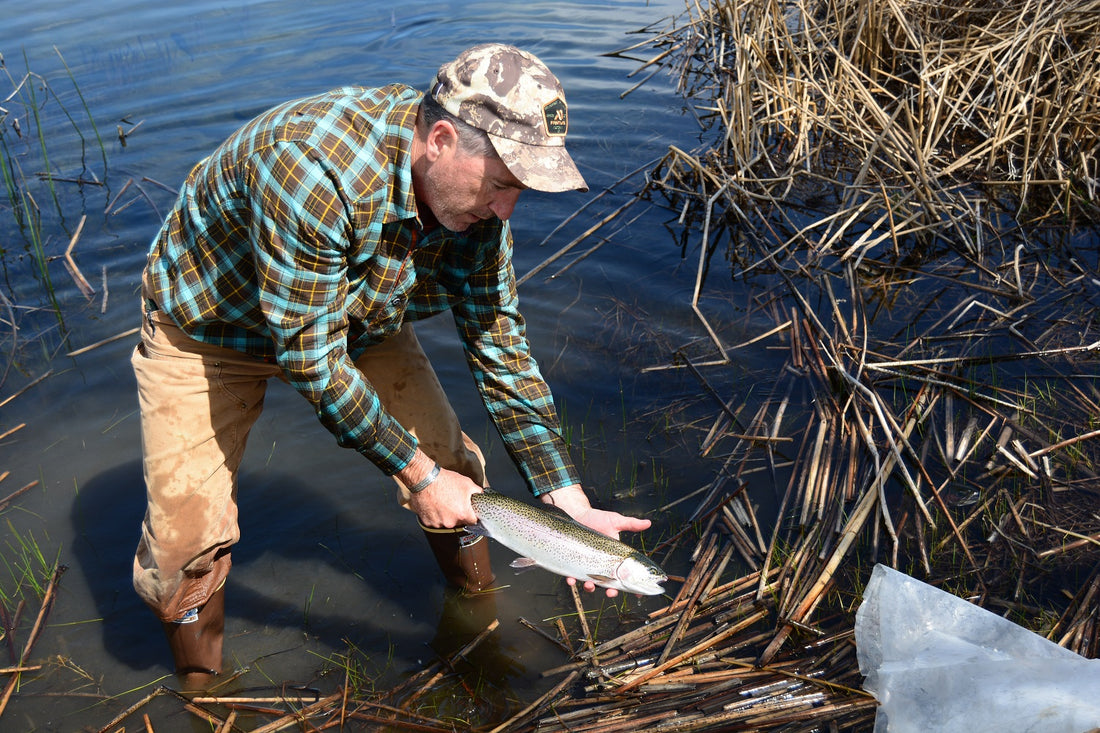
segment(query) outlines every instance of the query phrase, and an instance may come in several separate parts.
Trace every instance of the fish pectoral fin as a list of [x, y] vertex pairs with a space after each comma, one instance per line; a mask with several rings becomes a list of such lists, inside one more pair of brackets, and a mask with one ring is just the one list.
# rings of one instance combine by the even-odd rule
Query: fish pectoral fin
[[518, 557], [510, 563], [510, 567], [514, 569], [518, 572], [521, 572], [532, 568], [537, 567], [538, 563], [531, 558], [523, 557]]
[[588, 577], [595, 582], [613, 582], [615, 579], [605, 575], [595, 574], [589, 574]]

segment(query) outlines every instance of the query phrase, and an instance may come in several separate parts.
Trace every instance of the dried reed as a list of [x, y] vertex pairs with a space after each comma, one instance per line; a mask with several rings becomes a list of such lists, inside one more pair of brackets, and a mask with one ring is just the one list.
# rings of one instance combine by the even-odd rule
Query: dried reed
[[[723, 457], [721, 470], [690, 517], [703, 530], [680, 595], [641, 632], [598, 645], [599, 659], [580, 653], [574, 666], [597, 682], [551, 703], [535, 730], [629, 729], [690, 730], [868, 728], [875, 704], [860, 692], [851, 628], [861, 586], [875, 561], [887, 562], [997, 610], [1084, 655], [1097, 654], [1100, 446], [1096, 424], [1100, 386], [1092, 368], [1100, 342], [1096, 232], [1100, 113], [1100, 2], [885, 0], [717, 0], [689, 4], [685, 18], [619, 54], [668, 71], [711, 135], [698, 151], [671, 146], [635, 198], [661, 201], [699, 242], [694, 308], [709, 351], [695, 339], [652, 368], [685, 370], [720, 412], [700, 442], [702, 454]], [[710, 260], [722, 247], [736, 277], [749, 288], [748, 328], [770, 316], [775, 326], [735, 347], [723, 342], [724, 313], [703, 312], [703, 287], [727, 288], [710, 273]], [[779, 511], [758, 554], [752, 538], [761, 534], [755, 516], [729, 511], [735, 502], [751, 509], [741, 477], [763, 468], [775, 478]], [[723, 375], [746, 346], [763, 342], [786, 348], [786, 360], [744, 392], [744, 374]], [[740, 404], [753, 419], [743, 426], [730, 406]], [[600, 236], [606, 217], [584, 235]], [[745, 564], [718, 562], [736, 553]]]

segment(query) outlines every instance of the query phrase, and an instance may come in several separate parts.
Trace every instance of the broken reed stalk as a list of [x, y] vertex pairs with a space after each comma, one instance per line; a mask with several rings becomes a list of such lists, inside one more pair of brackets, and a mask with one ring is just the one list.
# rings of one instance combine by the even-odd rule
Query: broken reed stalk
[[[880, 536], [888, 540], [890, 564], [911, 563], [976, 583], [985, 599], [998, 584], [1023, 582], [1024, 569], [1004, 568], [996, 538], [1068, 537], [1067, 556], [1100, 538], [1099, 519], [1080, 532], [1024, 513], [1028, 490], [1100, 490], [1095, 416], [1100, 389], [1073, 374], [1074, 363], [1098, 352], [1100, 333], [1090, 314], [1097, 296], [1082, 283], [1100, 279], [1093, 262], [1053, 237], [1050, 251], [1034, 244], [1035, 232], [999, 215], [1005, 209], [1019, 222], [1096, 217], [1099, 139], [1087, 130], [1100, 127], [1100, 2], [987, 3], [734, 0], [688, 4], [688, 21], [654, 38], [645, 67], [663, 65], [716, 131], [713, 147], [689, 152], [672, 145], [638, 196], [664, 196], [684, 227], [699, 229], [695, 309], [721, 232], [727, 232], [740, 278], [765, 278], [761, 307], [774, 315], [775, 327], [730, 348], [717, 336], [713, 315], [695, 312], [714, 352], [709, 359], [677, 349], [669, 367], [692, 370], [719, 413], [703, 440], [706, 454], [730, 450], [691, 519], [701, 532], [695, 548], [684, 548], [682, 531], [661, 546], [691, 552], [692, 567], [673, 602], [641, 631], [598, 645], [600, 696], [561, 701], [537, 729], [593, 730], [613, 712], [626, 728], [660, 720], [662, 730], [715, 729], [747, 720], [779, 722], [781, 703], [772, 718], [692, 701], [713, 714], [677, 721], [660, 711], [676, 686], [705, 673], [727, 682], [738, 663], [729, 649], [754, 649], [757, 666], [790, 660], [846, 678], [855, 676], [851, 632], [829, 652], [795, 645], [806, 633], [841, 639], [821, 625], [852, 622], [846, 613], [813, 620], [838, 595], [850, 615], [849, 586], [877, 559]], [[777, 618], [776, 629], [745, 611], [720, 610], [713, 595], [721, 596], [716, 547], [744, 546], [731, 521], [727, 476], [747, 475], [763, 448], [771, 472], [785, 488], [758, 574], [751, 574], [750, 598]], [[744, 397], [724, 392], [713, 372], [750, 345], [781, 338], [790, 350], [748, 427], [735, 424]], [[1057, 628], [1064, 642], [1094, 650], [1099, 581], [1092, 580]], [[867, 725], [874, 703], [866, 698], [825, 703]], [[986, 496], [969, 512], [946, 495], [969, 485]], [[823, 214], [806, 216], [805, 196], [821, 194]], [[844, 566], [858, 546], [871, 553], [863, 568]], [[779, 436], [798, 451], [788, 463], [777, 459]], [[748, 623], [736, 633], [702, 623]], [[977, 535], [990, 520], [997, 529], [991, 541]], [[1042, 378], [1065, 389], [1035, 388]], [[822, 724], [807, 712], [807, 730]]]
[[122, 721], [139, 710], [152, 700], [160, 696], [168, 694], [174, 695], [182, 700], [186, 700], [185, 698], [163, 686], [157, 686], [153, 690], [121, 712], [96, 731], [96, 733], [104, 733], [117, 730]]
[[[338, 691], [329, 696], [291, 712], [287, 713], [281, 717], [262, 726], [255, 728], [252, 733], [273, 733], [296, 724], [301, 725], [306, 723], [309, 717], [323, 711], [341, 698], [344, 692]], [[224, 722], [217, 720], [218, 725]]]
[[75, 283], [86, 298], [90, 300], [94, 296], [95, 292], [82, 273], [71, 254], [79, 238], [85, 224], [87, 216], [82, 215], [75, 231], [63, 255], [64, 263]]
[[[54, 568], [44, 593], [39, 612], [17, 661], [17, 667], [26, 667], [26, 662], [42, 628], [42, 625], [49, 610], [52, 606], [57, 587], [61, 577], [67, 568], [59, 565]], [[15, 672], [8, 680], [0, 697], [0, 716], [1, 718], [20, 678], [20, 672]]]
[[52, 375], [53, 371], [52, 369], [47, 371], [24, 386], [12, 394], [0, 401], [0, 407], [2, 407], [20, 396], [24, 393]]
[[134, 327], [89, 345], [67, 352], [66, 356], [71, 357], [78, 356], [110, 343], [132, 336], [140, 332], [140, 327]]
[[[12, 501], [39, 484], [37, 479], [23, 486], [0, 500], [0, 513], [9, 506]], [[0, 476], [0, 480], [2, 480], [9, 474], [6, 472]]]
[[407, 708], [417, 699], [428, 691], [446, 674], [448, 670], [453, 668], [456, 661], [466, 656], [499, 628], [499, 619], [494, 619], [469, 642], [447, 659], [441, 670], [437, 672], [406, 699], [402, 702], [402, 708]]
[[581, 629], [583, 640], [592, 657], [593, 663], [598, 665], [598, 660], [595, 654], [593, 637], [587, 622], [586, 614], [579, 590], [578, 590], [575, 582], [570, 587], [572, 598], [577, 615], [578, 623]]
[[508, 719], [493, 728], [489, 733], [502, 733], [509, 730], [514, 730], [518, 724], [533, 715], [537, 715], [539, 711], [549, 703], [555, 700], [574, 683], [581, 673], [579, 670], [574, 670], [553, 688]]
[[[20, 424], [1, 433], [0, 434], [0, 440], [5, 439], [19, 430], [25, 427], [25, 423], [20, 423]], [[0, 475], [0, 479], [4, 478]], [[3, 475], [6, 476], [7, 472]]]

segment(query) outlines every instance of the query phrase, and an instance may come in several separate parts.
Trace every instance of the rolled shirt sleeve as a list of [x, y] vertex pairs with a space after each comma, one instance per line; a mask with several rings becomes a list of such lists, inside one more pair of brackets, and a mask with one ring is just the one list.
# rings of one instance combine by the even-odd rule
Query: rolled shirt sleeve
[[[416, 439], [385, 411], [374, 388], [355, 367], [347, 351], [348, 331], [347, 302], [350, 216], [334, 182], [340, 173], [329, 168], [330, 163], [313, 149], [290, 143], [272, 146], [253, 158], [251, 189], [253, 193], [250, 240], [252, 244], [260, 308], [273, 342], [275, 358], [292, 386], [310, 402], [323, 425], [334, 434], [339, 445], [356, 449], [390, 475], [409, 463], [417, 447]], [[358, 246], [355, 258], [369, 262], [376, 253], [368, 246]], [[378, 267], [388, 268], [394, 264], [382, 257]]]
[[453, 306], [453, 314], [460, 333], [468, 365], [488, 411], [509, 453], [531, 491], [537, 495], [580, 482], [564, 441], [551, 392], [530, 352], [524, 320], [519, 310], [512, 258], [512, 243], [509, 226], [502, 227], [498, 246], [492, 248], [482, 267], [470, 275], [468, 295]]

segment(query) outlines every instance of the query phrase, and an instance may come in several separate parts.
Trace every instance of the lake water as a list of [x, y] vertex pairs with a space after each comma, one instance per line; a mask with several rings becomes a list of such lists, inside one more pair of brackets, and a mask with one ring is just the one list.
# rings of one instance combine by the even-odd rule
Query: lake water
[[[349, 83], [368, 85], [401, 81], [424, 86], [439, 64], [475, 42], [498, 39], [536, 52], [562, 79], [571, 107], [570, 149], [592, 188], [591, 194], [524, 195], [513, 218], [518, 274], [526, 273], [625, 201], [643, 182], [639, 175], [623, 179], [674, 144], [691, 147], [699, 131], [663, 74], [627, 96], [638, 62], [604, 55], [644, 38], [632, 32], [684, 11], [683, 0], [356, 3], [222, 0], [169, 4], [134, 0], [5, 2], [0, 47], [11, 83], [0, 78], [0, 106], [8, 110], [4, 142], [42, 213], [44, 272], [35, 265], [33, 236], [15, 226], [8, 196], [0, 200], [0, 246], [3, 250], [2, 355], [0, 433], [19, 427], [0, 443], [0, 498], [35, 480], [39, 482], [3, 512], [0, 582], [9, 615], [21, 596], [28, 600], [11, 645], [21, 649], [39, 600], [18, 585], [23, 556], [37, 552], [68, 567], [46, 625], [29, 658], [44, 669], [25, 678], [1, 719], [4, 730], [96, 730], [168, 674], [170, 659], [158, 625], [130, 588], [130, 562], [144, 503], [135, 397], [128, 359], [135, 338], [124, 337], [75, 356], [66, 355], [138, 326], [138, 281], [146, 249], [187, 170], [241, 124], [275, 103]], [[226, 667], [248, 667], [241, 685], [257, 691], [288, 681], [311, 684], [348, 649], [382, 685], [399, 681], [429, 663], [444, 607], [444, 585], [411, 516], [394, 506], [390, 481], [355, 454], [338, 448], [293, 391], [273, 385], [264, 416], [254, 430], [240, 481], [241, 533], [227, 590]], [[703, 335], [689, 307], [695, 266], [682, 264], [674, 214], [641, 204], [600, 233], [605, 245], [562, 275], [549, 280], [567, 256], [520, 288], [535, 352], [554, 390], [584, 478], [604, 503], [623, 512], [652, 515], [656, 527], [636, 544], [654, 544], [683, 518], [654, 511], [671, 497], [706, 484], [713, 471], [662, 415], [669, 403], [700, 401], [698, 383], [680, 373], [641, 371], [668, 358], [668, 348]], [[519, 616], [538, 624], [573, 610], [562, 579], [539, 571], [511, 577], [508, 551], [495, 547], [497, 574], [511, 586], [494, 601], [501, 628], [478, 673], [505, 700], [527, 702], [550, 684], [539, 673], [566, 660], [561, 652], [515, 621]], [[465, 426], [487, 448], [490, 478], [498, 490], [525, 494], [474, 393], [448, 317], [420, 331]], [[659, 599], [606, 601], [600, 595], [585, 599], [605, 628], [661, 605]], [[87, 217], [71, 254], [96, 294], [83, 296], [60, 259], [82, 216]], [[58, 181], [53, 191], [37, 175], [49, 167], [60, 179], [98, 180], [103, 186]], [[610, 187], [597, 201], [540, 247], [554, 227]], [[177, 715], [155, 722], [157, 732], [190, 727]], [[29, 70], [34, 75], [15, 100], [2, 101]], [[39, 115], [18, 103], [33, 93]], [[40, 155], [37, 129], [42, 129], [49, 160]]]

